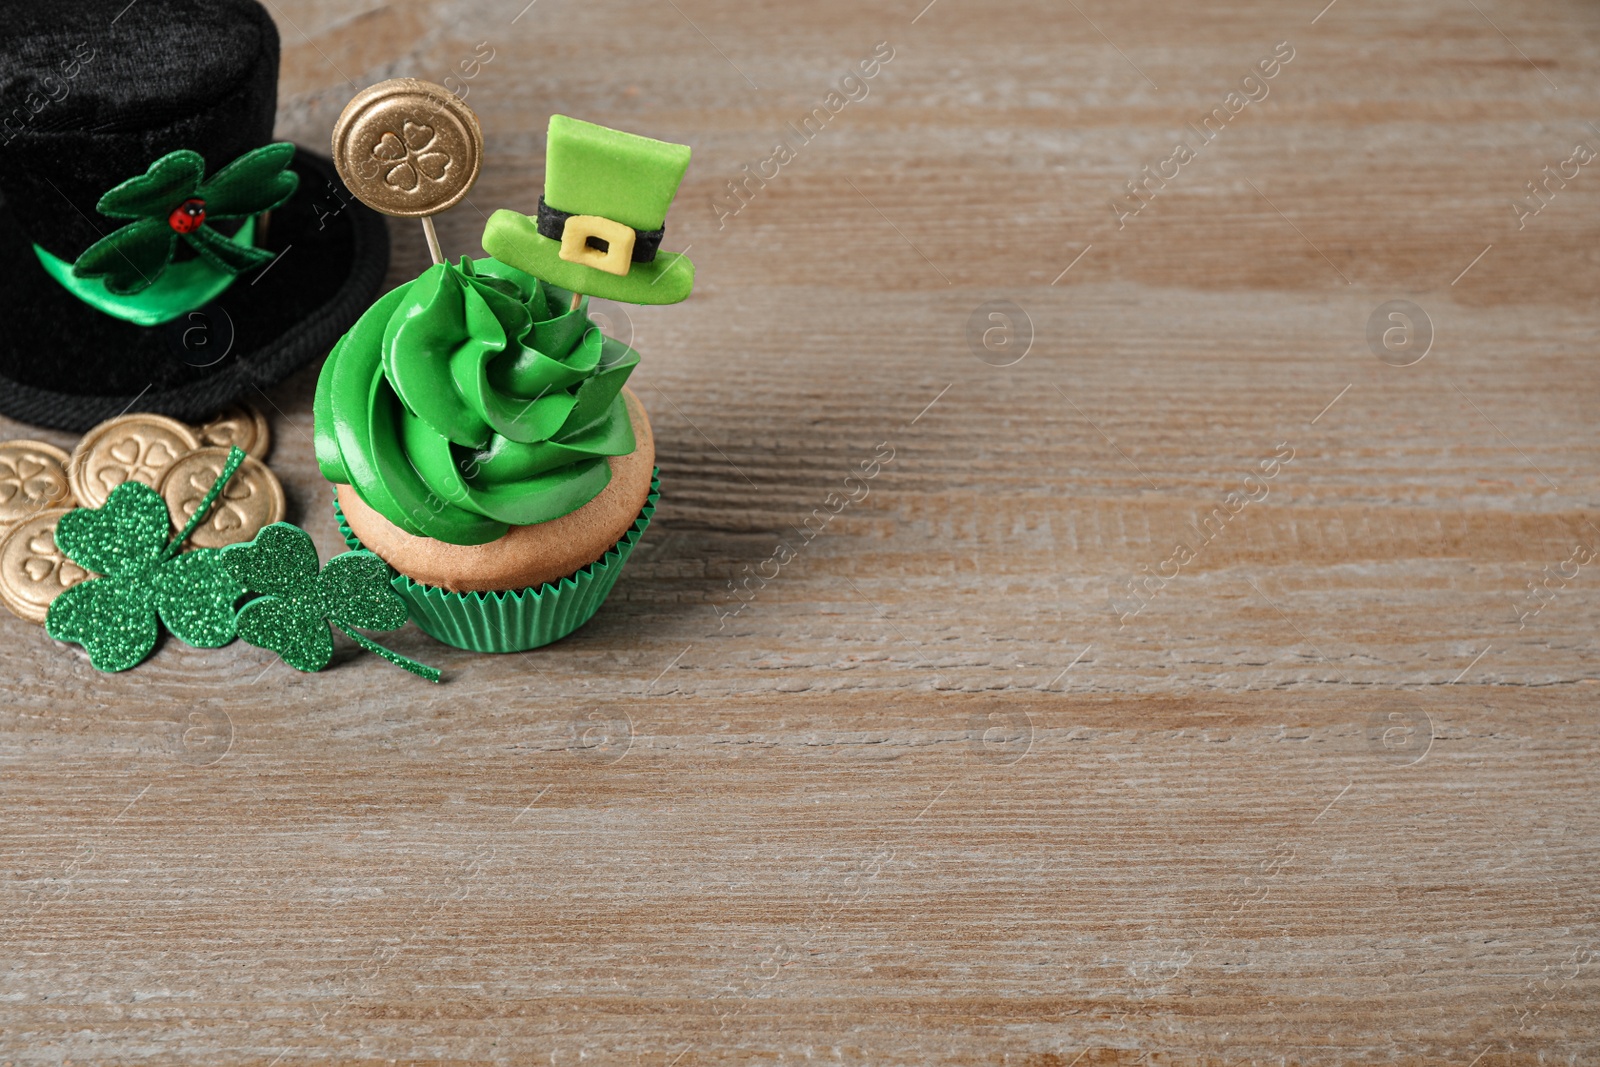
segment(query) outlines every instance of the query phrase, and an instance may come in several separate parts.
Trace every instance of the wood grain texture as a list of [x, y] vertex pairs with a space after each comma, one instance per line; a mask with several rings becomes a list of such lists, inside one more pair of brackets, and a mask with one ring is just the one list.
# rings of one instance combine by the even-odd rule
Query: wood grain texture
[[[1532, 1064], [1600, 1061], [1600, 911], [1596, 875], [1600, 570], [1588, 565], [1529, 597], [1580, 545], [1596, 551], [1600, 164], [1585, 165], [1521, 225], [1511, 203], [1584, 144], [1600, 150], [1600, 12], [1582, 0], [1185, 4], [1162, 0], [906, 4], [273, 1], [284, 44], [279, 133], [319, 146], [354, 88], [393, 74], [444, 80], [485, 41], [495, 55], [466, 84], [488, 139], [483, 180], [438, 226], [447, 253], [476, 252], [484, 211], [535, 205], [552, 110], [694, 145], [666, 242], [698, 263], [697, 293], [679, 308], [610, 310], [644, 358], [632, 382], [653, 413], [664, 494], [655, 521], [601, 615], [557, 647], [503, 659], [457, 653], [408, 628], [390, 644], [447, 672], [435, 689], [344, 643], [327, 673], [301, 676], [258, 649], [165, 647], [133, 673], [105, 677], [22, 621], [2, 618], [0, 1061], [18, 1064], [1006, 1064]], [[311, 371], [271, 392], [275, 470], [325, 555], [339, 544], [310, 444]], [[1283, 41], [1295, 57], [1121, 228], [1114, 203]], [[733, 216], [712, 206], [882, 40], [895, 58]], [[1415, 366], [1387, 366], [1368, 345], [1369, 318], [1392, 299], [1424, 310], [1434, 342]], [[1024, 309], [1033, 344], [1013, 366], [967, 342], [974, 310], [996, 299]], [[394, 283], [428, 262], [419, 226], [395, 225]], [[829, 522], [854, 469], [894, 454]], [[1270, 480], [1245, 482], [1280, 446], [1294, 455]]]

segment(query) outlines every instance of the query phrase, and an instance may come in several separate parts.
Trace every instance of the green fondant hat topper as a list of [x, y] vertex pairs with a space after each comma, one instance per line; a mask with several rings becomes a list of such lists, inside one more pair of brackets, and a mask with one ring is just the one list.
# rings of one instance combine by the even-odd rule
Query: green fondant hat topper
[[681, 254], [659, 251], [666, 215], [688, 165], [691, 152], [688, 146], [668, 143], [556, 115], [549, 122], [545, 190], [536, 219], [506, 209], [495, 211], [484, 230], [483, 247], [495, 258], [555, 286], [578, 293], [635, 304], [672, 304], [684, 300], [692, 291], [694, 264]]

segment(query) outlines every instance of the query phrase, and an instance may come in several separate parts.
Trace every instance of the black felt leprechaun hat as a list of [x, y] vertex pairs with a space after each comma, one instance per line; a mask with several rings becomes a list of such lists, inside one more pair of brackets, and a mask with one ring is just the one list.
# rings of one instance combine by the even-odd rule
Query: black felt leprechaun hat
[[273, 138], [279, 55], [278, 32], [264, 8], [251, 0], [55, 0], [5, 6], [0, 32], [0, 412], [26, 422], [79, 431], [126, 410], [152, 411], [196, 421], [281, 379], [308, 361], [323, 355], [372, 300], [387, 267], [388, 241], [383, 219], [353, 199], [326, 158]]

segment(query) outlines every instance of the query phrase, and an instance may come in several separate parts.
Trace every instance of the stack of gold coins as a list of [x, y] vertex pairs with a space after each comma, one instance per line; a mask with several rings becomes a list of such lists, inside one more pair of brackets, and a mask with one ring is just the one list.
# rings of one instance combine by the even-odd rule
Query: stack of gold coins
[[65, 558], [53, 541], [56, 522], [74, 507], [97, 508], [105, 504], [114, 488], [126, 481], [139, 481], [154, 488], [166, 503], [174, 531], [184, 527], [219, 474], [232, 445], [238, 445], [248, 456], [204, 519], [192, 533], [185, 547], [210, 548], [251, 540], [263, 526], [284, 519], [286, 503], [281, 483], [264, 462], [271, 445], [270, 426], [260, 410], [242, 405], [229, 408], [204, 425], [192, 426], [164, 416], [143, 413], [120, 416], [90, 429], [70, 456], [54, 446], [27, 440], [0, 442], [0, 603], [20, 618], [42, 623], [56, 594], [92, 575]]

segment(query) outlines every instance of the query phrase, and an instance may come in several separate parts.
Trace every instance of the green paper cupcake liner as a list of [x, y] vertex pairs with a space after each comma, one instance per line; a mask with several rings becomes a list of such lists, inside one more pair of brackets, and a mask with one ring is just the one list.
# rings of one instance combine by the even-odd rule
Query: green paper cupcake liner
[[[441, 642], [469, 651], [492, 653], [522, 652], [543, 646], [565, 637], [586, 623], [597, 611], [614, 586], [628, 558], [649, 524], [659, 497], [659, 470], [654, 468], [648, 499], [631, 528], [598, 560], [557, 581], [516, 591], [453, 593], [415, 581], [391, 567], [393, 587], [407, 603], [412, 619], [423, 631]], [[342, 537], [352, 550], [364, 547], [348, 525], [334, 493], [334, 509]]]

